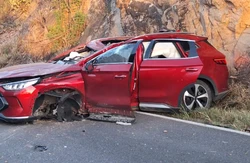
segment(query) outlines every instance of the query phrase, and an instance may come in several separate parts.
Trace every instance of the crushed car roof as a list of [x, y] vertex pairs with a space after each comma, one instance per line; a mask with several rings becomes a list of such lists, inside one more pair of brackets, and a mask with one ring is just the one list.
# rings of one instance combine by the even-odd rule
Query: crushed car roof
[[70, 52], [77, 51], [85, 48], [86, 47], [87, 47], [95, 51], [101, 50], [102, 49], [106, 47], [110, 42], [113, 43], [124, 41], [131, 39], [133, 37], [127, 36], [121, 36], [119, 37], [112, 37], [96, 39], [89, 42], [85, 44], [85, 43], [79, 45], [60, 54], [51, 60], [52, 61], [54, 61], [67, 56]]

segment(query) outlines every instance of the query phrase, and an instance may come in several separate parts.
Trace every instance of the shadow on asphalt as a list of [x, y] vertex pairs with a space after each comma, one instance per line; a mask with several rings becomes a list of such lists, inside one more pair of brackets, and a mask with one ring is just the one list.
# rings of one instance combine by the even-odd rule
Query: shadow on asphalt
[[31, 124], [30, 123], [26, 122], [6, 122], [2, 120], [0, 120], [0, 126], [22, 126], [27, 124]]
[[[18, 126], [31, 125], [35, 124], [34, 125], [38, 123], [48, 123], [46, 122], [51, 123], [51, 122], [53, 123], [57, 123], [58, 121], [54, 118], [40, 118], [42, 119], [38, 119], [31, 121], [9, 121], [7, 122], [1, 119], [0, 120], [0, 126], [16, 126], [14, 127]], [[173, 111], [163, 112], [165, 113], [160, 112], [156, 112], [152, 111], [148, 112], [149, 111], [140, 111], [142, 112], [155, 114], [157, 115], [168, 116], [172, 117], [170, 116], [177, 113]], [[99, 122], [112, 123], [116, 123], [114, 122], [106, 121], [93, 119], [85, 118], [83, 118], [84, 121], [87, 120], [95, 122], [95, 121]], [[137, 118], [134, 120], [136, 121], [131, 124], [136, 124], [137, 122]]]

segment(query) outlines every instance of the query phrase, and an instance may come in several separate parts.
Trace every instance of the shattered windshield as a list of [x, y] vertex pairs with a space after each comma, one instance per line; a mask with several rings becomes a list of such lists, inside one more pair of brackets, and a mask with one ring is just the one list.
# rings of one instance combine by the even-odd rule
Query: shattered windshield
[[73, 51], [69, 53], [69, 54], [64, 57], [60, 58], [57, 60], [55, 60], [54, 64], [75, 64], [77, 63], [84, 58], [89, 56], [93, 54], [95, 51], [91, 49], [87, 48], [82, 49], [84, 50], [77, 51]]

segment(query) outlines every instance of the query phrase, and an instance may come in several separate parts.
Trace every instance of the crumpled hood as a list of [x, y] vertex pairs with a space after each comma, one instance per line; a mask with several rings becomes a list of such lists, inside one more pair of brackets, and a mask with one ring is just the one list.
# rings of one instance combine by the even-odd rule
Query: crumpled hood
[[64, 65], [49, 63], [33, 63], [31, 64], [24, 64], [7, 67], [0, 69], [0, 79], [12, 78], [21, 77], [32, 77], [45, 75], [55, 73], [60, 72], [73, 65]]

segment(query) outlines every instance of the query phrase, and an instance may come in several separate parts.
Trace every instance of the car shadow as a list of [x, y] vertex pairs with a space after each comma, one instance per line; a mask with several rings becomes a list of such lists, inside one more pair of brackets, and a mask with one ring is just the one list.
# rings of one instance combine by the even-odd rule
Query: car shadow
[[29, 124], [33, 124], [33, 122], [7, 122], [3, 120], [0, 120], [0, 126], [21, 126]]

